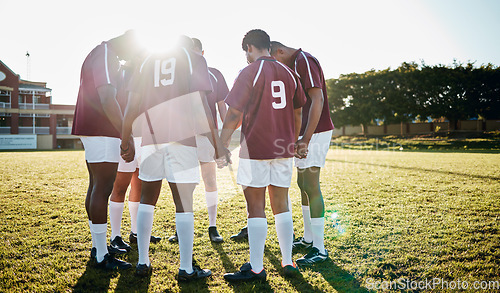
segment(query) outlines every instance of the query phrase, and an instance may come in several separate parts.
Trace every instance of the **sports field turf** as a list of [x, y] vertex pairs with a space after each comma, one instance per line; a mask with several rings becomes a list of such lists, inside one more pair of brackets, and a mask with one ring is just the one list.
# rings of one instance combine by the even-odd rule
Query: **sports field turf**
[[[208, 221], [202, 183], [196, 188], [194, 257], [202, 267], [211, 269], [214, 275], [207, 280], [180, 285], [175, 278], [178, 267], [178, 246], [165, 240], [174, 232], [174, 207], [168, 187], [164, 186], [155, 214], [153, 234], [165, 238], [160, 243], [151, 245], [150, 256], [155, 270], [149, 278], [136, 277], [133, 270], [117, 273], [109, 273], [93, 268], [89, 261], [91, 241], [84, 206], [84, 199], [88, 183], [83, 151], [19, 152], [0, 152], [0, 291], [5, 292], [134, 292], [358, 292], [366, 292], [370, 289], [399, 286], [411, 289], [433, 280], [437, 285], [425, 288], [440, 291], [467, 284], [469, 289], [476, 285], [491, 288], [480, 292], [493, 292], [500, 281], [500, 157], [498, 153], [374, 151], [331, 149], [321, 179], [326, 208], [326, 246], [330, 253], [331, 260], [312, 268], [301, 269], [302, 278], [284, 279], [279, 270], [281, 257], [269, 203], [267, 210], [269, 226], [264, 261], [268, 282], [232, 285], [223, 280], [223, 273], [236, 271], [249, 258], [247, 242], [235, 243], [228, 238], [246, 224], [245, 204], [239, 188], [235, 186], [227, 168], [218, 172], [219, 198], [218, 228], [226, 242], [212, 245], [207, 236]], [[297, 236], [301, 236], [302, 226], [299, 191], [294, 177], [290, 193], [293, 203], [294, 226]], [[129, 214], [125, 207], [122, 235], [129, 236]], [[136, 264], [138, 257], [135, 247], [124, 259]], [[304, 251], [294, 254], [294, 259], [301, 257]]]

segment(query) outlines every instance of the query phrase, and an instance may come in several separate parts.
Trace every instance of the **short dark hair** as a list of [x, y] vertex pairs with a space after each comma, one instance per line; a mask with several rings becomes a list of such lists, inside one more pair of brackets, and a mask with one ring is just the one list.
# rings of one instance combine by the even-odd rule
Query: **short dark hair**
[[245, 51], [249, 50], [248, 49], [248, 45], [252, 45], [261, 50], [265, 49], [269, 50], [270, 48], [270, 38], [268, 34], [264, 31], [259, 29], [255, 29], [247, 32], [244, 37], [242, 43], [242, 49]]
[[200, 40], [196, 38], [192, 38], [192, 43], [193, 41], [194, 48], [199, 48], [197, 49], [203, 50], [202, 44]]
[[272, 41], [270, 42], [271, 50], [271, 55], [274, 55], [278, 49], [287, 47], [281, 43], [277, 41]]
[[194, 44], [191, 38], [185, 35], [180, 35], [178, 39], [178, 45], [179, 47], [183, 47], [187, 49], [191, 49], [192, 50], [194, 46]]

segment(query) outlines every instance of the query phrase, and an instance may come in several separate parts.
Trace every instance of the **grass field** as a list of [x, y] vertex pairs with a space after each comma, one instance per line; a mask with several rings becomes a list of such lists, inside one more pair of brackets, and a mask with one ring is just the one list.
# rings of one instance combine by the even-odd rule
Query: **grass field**
[[[416, 283], [428, 280], [440, 280], [434, 291], [452, 291], [453, 286], [468, 284], [470, 290], [474, 284], [491, 288], [482, 292], [492, 292], [500, 279], [500, 155], [496, 153], [376, 151], [331, 149], [321, 179], [326, 208], [326, 245], [332, 259], [313, 268], [301, 269], [302, 278], [284, 279], [279, 272], [281, 259], [272, 214], [268, 205], [267, 213], [269, 226], [264, 261], [269, 280], [264, 283], [232, 285], [223, 280], [223, 273], [236, 271], [248, 258], [248, 243], [233, 243], [228, 237], [246, 224], [245, 204], [239, 188], [234, 185], [227, 167], [218, 173], [220, 197], [218, 227], [226, 241], [218, 245], [210, 243], [207, 234], [208, 222], [202, 184], [196, 190], [194, 258], [205, 268], [212, 269], [213, 275], [209, 280], [180, 285], [175, 278], [178, 267], [178, 246], [165, 240], [174, 232], [174, 207], [169, 190], [164, 186], [155, 213], [154, 234], [166, 238], [159, 243], [151, 245], [150, 255], [155, 270], [149, 278], [137, 278], [132, 270], [110, 274], [93, 268], [88, 259], [91, 242], [84, 207], [84, 199], [88, 183], [83, 151], [25, 152], [0, 152], [0, 236], [0, 292], [180, 292], [365, 292], [399, 284], [419, 292]], [[293, 203], [294, 226], [297, 236], [301, 236], [302, 226], [299, 189], [293, 181], [290, 193]], [[128, 235], [130, 225], [128, 211], [125, 207], [122, 235]], [[134, 248], [124, 259], [136, 264], [138, 257]], [[303, 252], [298, 252], [293, 259], [302, 256]]]

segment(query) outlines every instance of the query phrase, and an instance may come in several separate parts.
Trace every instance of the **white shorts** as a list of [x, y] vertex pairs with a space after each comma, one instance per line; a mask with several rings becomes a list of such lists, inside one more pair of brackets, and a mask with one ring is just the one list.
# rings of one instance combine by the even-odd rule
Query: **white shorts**
[[120, 158], [120, 147], [121, 141], [119, 138], [99, 136], [81, 136], [80, 139], [84, 147], [85, 153], [85, 160], [89, 163], [101, 163], [103, 162], [118, 163]]
[[207, 137], [202, 135], [197, 135], [196, 138], [197, 150], [198, 156], [198, 160], [201, 162], [214, 162], [215, 150], [214, 148]]
[[149, 182], [161, 180], [165, 178], [168, 182], [175, 183], [199, 183], [200, 179], [199, 170], [199, 164], [197, 156], [196, 147], [187, 146], [177, 143], [166, 143], [166, 144], [142, 146], [141, 159], [139, 170], [139, 179]]
[[293, 162], [292, 158], [285, 158], [266, 160], [257, 160], [240, 158], [239, 162], [237, 178], [237, 183], [244, 186], [259, 188], [271, 185], [279, 187], [289, 188], [291, 183], [293, 168]]
[[134, 137], [135, 155], [134, 160], [128, 163], [120, 157], [119, 161], [118, 170], [116, 171], [120, 172], [131, 173], [135, 172], [137, 168], [139, 168], [140, 164], [141, 144], [142, 140], [141, 137]]
[[333, 131], [334, 130], [330, 130], [322, 132], [313, 134], [309, 143], [308, 148], [308, 154], [306, 158], [302, 159], [294, 158], [295, 163], [295, 167], [300, 169], [304, 169], [312, 167], [316, 167], [323, 168], [325, 164], [327, 152], [328, 152]]

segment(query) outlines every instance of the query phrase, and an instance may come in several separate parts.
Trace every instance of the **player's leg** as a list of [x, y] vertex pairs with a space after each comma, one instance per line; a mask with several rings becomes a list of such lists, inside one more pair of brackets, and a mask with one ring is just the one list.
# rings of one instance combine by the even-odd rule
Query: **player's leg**
[[311, 228], [313, 240], [313, 248], [307, 255], [297, 260], [297, 263], [301, 265], [308, 265], [323, 261], [328, 258], [328, 254], [324, 246], [324, 203], [319, 181], [320, 173], [320, 167], [312, 167], [303, 170], [304, 181], [305, 185], [305, 190], [308, 196], [311, 214]]
[[310, 218], [310, 212], [309, 201], [308, 196], [306, 192], [304, 178], [304, 169], [297, 168], [297, 183], [301, 192], [301, 204], [303, 220], [303, 225], [304, 229], [303, 236], [296, 239], [294, 243], [294, 248], [308, 248], [312, 246], [313, 239], [312, 234]]
[[89, 183], [86, 196], [85, 203], [85, 207], [87, 214], [88, 219], [89, 229], [91, 233], [92, 244], [91, 253], [90, 255], [93, 260], [96, 256], [96, 252], [95, 237], [93, 234], [92, 227], [92, 223], [90, 215], [90, 201], [92, 192], [93, 184], [93, 176], [91, 170], [87, 161], [86, 160], [86, 164], [89, 176]]
[[255, 274], [259, 274], [264, 269], [263, 264], [264, 248], [267, 235], [267, 221], [265, 213], [265, 195], [266, 189], [265, 187], [261, 188], [248, 187], [243, 190], [247, 202], [248, 216], [248, 223], [247, 221], [250, 256], [250, 262], [252, 270]]
[[149, 248], [155, 208], [161, 189], [162, 181], [165, 177], [165, 158], [167, 155], [164, 150], [154, 145], [149, 145], [141, 148], [141, 160], [139, 170], [139, 178], [141, 181], [141, 198], [137, 213], [137, 242], [139, 258], [136, 267], [136, 274], [142, 276], [147, 275], [151, 272], [152, 268], [149, 256]]
[[225, 274], [224, 278], [229, 281], [241, 281], [262, 280], [266, 280], [266, 273], [263, 266], [264, 251], [268, 227], [265, 212], [265, 194], [267, 186], [269, 186], [271, 178], [270, 174], [271, 170], [270, 163], [271, 160], [255, 160], [240, 158], [237, 179], [237, 183], [243, 187], [243, 191], [246, 201], [248, 219], [247, 220], [247, 226], [250, 257], [250, 262], [243, 265], [238, 272]]
[[203, 180], [205, 187], [205, 194], [207, 209], [209, 220], [209, 237], [212, 242], [221, 242], [224, 240], [220, 235], [217, 230], [216, 223], [217, 216], [218, 194], [216, 178], [216, 162], [200, 162], [200, 167]]
[[111, 246], [108, 251], [106, 232], [107, 234], [107, 216], [108, 202], [113, 186], [117, 170], [119, 154], [119, 139], [107, 137], [83, 137], [81, 138], [85, 151], [85, 157], [89, 172], [91, 188], [89, 187], [86, 203], [89, 215], [92, 236], [95, 247], [95, 257], [97, 262], [97, 266], [107, 269], [125, 269], [131, 267], [131, 264], [114, 258], [110, 253], [124, 253], [127, 251], [118, 249], [113, 252]]
[[292, 260], [293, 230], [293, 220], [288, 192], [292, 177], [293, 169], [293, 162], [292, 157], [288, 159], [276, 159], [271, 162], [271, 184], [269, 187], [269, 191], [271, 207], [275, 218], [275, 226], [280, 247], [282, 255], [282, 263], [283, 273], [288, 276], [293, 276], [299, 272]]
[[177, 237], [178, 235], [180, 261], [178, 277], [178, 281], [189, 281], [202, 278], [206, 278], [212, 274], [210, 270], [202, 269], [193, 262], [194, 221], [193, 208], [193, 193], [196, 186], [200, 180], [200, 170], [196, 147], [187, 146], [177, 143], [172, 143], [166, 148], [168, 152], [167, 161], [165, 165], [170, 167], [166, 169], [166, 178], [169, 183], [176, 209], [176, 216], [175, 214]]
[[[89, 163], [89, 167], [91, 171], [93, 184], [90, 199], [89, 207], [92, 224], [92, 229], [96, 251], [96, 259], [98, 263], [103, 263], [103, 259], [107, 261], [107, 257], [109, 253], [107, 245], [107, 217], [108, 199], [111, 193], [118, 163], [102, 162], [104, 163]], [[114, 250], [110, 252], [119, 253], [125, 252], [127, 251]], [[110, 258], [109, 262], [113, 262]], [[104, 268], [107, 265], [103, 264]]]
[[331, 140], [332, 130], [314, 134], [308, 146], [309, 152], [304, 164], [298, 167], [302, 169], [303, 181], [303, 188], [308, 197], [311, 221], [311, 228], [313, 243], [311, 251], [305, 256], [297, 260], [297, 264], [304, 265], [308, 265], [324, 261], [328, 258], [328, 253], [324, 246], [324, 210], [325, 210], [323, 198], [320, 186], [320, 178], [321, 168], [324, 167]]
[[143, 266], [151, 268], [151, 263], [149, 257], [149, 247], [154, 215], [154, 210], [161, 190], [162, 180], [158, 180], [149, 182], [147, 181], [142, 182], [141, 195], [141, 201], [138, 208], [137, 219], [137, 242], [139, 258], [137, 267]]
[[133, 173], [121, 171], [121, 166], [122, 162], [119, 162], [118, 170], [111, 195], [109, 203], [109, 216], [111, 227], [111, 246], [129, 251], [131, 249], [129, 245], [123, 241], [121, 234], [121, 225], [124, 206], [124, 202], [127, 190], [131, 180]]
[[133, 174], [131, 180], [129, 196], [128, 201], [128, 205], [130, 217], [130, 223], [131, 227], [129, 239], [130, 243], [137, 243], [137, 214], [140, 202], [141, 196], [142, 181], [139, 178], [139, 171], [138, 167]]
[[288, 207], [288, 188], [279, 187], [271, 185], [269, 187], [269, 193], [271, 206], [275, 219], [275, 226], [280, 247], [282, 255], [282, 267], [289, 265], [294, 266], [292, 259], [293, 230], [293, 224], [292, 215]]
[[[132, 176], [131, 180], [129, 196], [129, 201], [128, 201], [130, 217], [131, 229], [129, 237], [129, 241], [132, 243], [137, 243], [137, 216], [141, 198], [142, 181], [139, 178], [139, 169], [136, 169]], [[161, 241], [161, 237], [150, 235], [150, 243], [156, 243]]]

